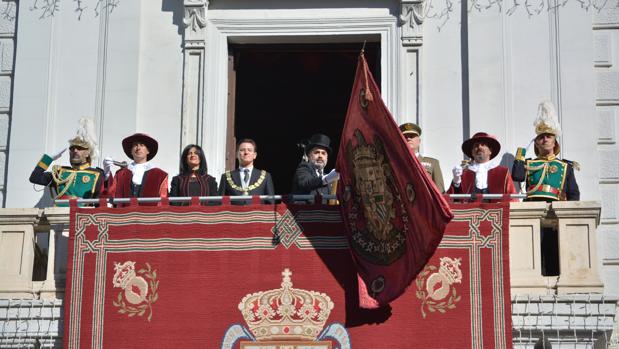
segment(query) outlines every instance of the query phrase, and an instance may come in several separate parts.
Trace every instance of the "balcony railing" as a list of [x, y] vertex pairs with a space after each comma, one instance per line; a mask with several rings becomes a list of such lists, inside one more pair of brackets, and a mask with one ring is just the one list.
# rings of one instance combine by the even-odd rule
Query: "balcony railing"
[[[512, 296], [520, 294], [537, 295], [580, 293], [602, 293], [603, 287], [599, 272], [599, 259], [597, 254], [596, 230], [600, 220], [600, 206], [598, 202], [579, 201], [575, 202], [512, 202], [510, 209], [510, 261]], [[16, 209], [0, 209], [0, 298], [53, 298], [62, 297], [66, 272], [69, 219], [69, 208], [52, 207], [43, 209], [32, 208]]]

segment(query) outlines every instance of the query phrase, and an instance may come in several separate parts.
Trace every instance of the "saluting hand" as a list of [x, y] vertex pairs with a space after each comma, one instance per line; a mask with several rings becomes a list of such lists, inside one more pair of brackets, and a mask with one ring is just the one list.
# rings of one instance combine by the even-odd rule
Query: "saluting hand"
[[59, 159], [62, 155], [67, 149], [68, 148], [65, 148], [56, 153], [52, 155], [51, 156], [51, 157], [54, 161]]

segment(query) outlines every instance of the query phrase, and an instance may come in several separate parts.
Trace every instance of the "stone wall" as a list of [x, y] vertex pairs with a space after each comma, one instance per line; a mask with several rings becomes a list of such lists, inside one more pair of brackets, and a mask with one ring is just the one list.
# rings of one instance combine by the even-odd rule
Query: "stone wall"
[[17, 16], [17, 8], [16, 1], [10, 1], [4, 0], [0, 2], [0, 204], [5, 208], [6, 179], [8, 160], [10, 128], [12, 113], [12, 98], [15, 49]]

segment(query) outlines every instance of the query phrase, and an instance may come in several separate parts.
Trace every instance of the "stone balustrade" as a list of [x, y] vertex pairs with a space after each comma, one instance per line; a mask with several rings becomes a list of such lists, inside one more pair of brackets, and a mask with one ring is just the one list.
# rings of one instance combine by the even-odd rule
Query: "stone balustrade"
[[[510, 256], [512, 297], [519, 294], [534, 295], [558, 295], [572, 293], [603, 293], [603, 286], [599, 274], [599, 262], [597, 254], [596, 229], [600, 220], [600, 204], [596, 202], [511, 202], [510, 215]], [[42, 209], [0, 209], [0, 299], [42, 299], [63, 298], [66, 275], [69, 209], [53, 207]], [[544, 275], [543, 265], [544, 253], [541, 248], [541, 238], [546, 231], [554, 231], [557, 237], [558, 261], [558, 275]]]

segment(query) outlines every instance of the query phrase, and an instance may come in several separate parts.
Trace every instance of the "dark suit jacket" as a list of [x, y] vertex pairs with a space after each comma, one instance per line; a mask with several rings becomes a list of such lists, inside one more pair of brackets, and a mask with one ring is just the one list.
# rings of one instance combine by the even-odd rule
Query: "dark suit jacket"
[[[243, 191], [233, 188], [227, 180], [227, 173], [229, 172], [233, 183], [237, 188], [241, 188], [241, 177], [239, 169], [237, 169], [224, 173], [221, 178], [218, 191], [219, 195], [226, 196], [236, 196], [245, 195]], [[275, 195], [274, 187], [271, 176], [268, 172], [265, 171], [265, 178], [259, 186], [249, 191], [247, 195]], [[253, 168], [248, 186], [254, 185], [259, 179], [263, 171], [257, 168]], [[248, 204], [249, 202], [244, 203]]]
[[302, 161], [297, 168], [293, 178], [292, 189], [292, 194], [299, 194], [303, 195], [320, 193], [321, 195], [325, 195], [329, 194], [329, 186], [322, 183], [322, 179], [318, 175], [314, 167], [310, 162]]

